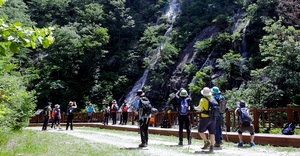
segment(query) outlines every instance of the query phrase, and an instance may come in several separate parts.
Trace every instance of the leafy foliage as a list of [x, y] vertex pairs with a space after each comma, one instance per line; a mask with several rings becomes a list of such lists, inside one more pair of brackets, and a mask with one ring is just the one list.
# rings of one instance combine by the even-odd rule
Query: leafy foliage
[[[52, 35], [52, 28], [43, 28], [29, 27], [23, 26], [21, 22], [9, 23], [3, 18], [0, 18], [0, 36], [1, 40], [0, 45], [0, 127], [0, 131], [3, 131], [13, 129], [20, 129], [28, 124], [30, 118], [33, 114], [33, 111], [35, 107], [35, 91], [27, 91], [26, 85], [31, 76], [25, 74], [29, 72], [25, 70], [23, 73], [17, 70], [19, 68], [13, 56], [18, 53], [24, 48], [30, 48], [34, 49], [40, 45], [46, 48], [50, 46], [54, 41], [54, 37]], [[11, 1], [10, 4], [14, 4], [15, 1]], [[1, 1], [0, 4], [2, 5], [4, 1]]]

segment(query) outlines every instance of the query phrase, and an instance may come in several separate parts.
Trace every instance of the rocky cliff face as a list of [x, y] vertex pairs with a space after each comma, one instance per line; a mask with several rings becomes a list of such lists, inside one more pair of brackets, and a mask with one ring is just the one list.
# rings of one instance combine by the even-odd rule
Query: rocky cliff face
[[[172, 71], [166, 84], [166, 89], [167, 87], [169, 91], [176, 90], [182, 87], [187, 88], [188, 85], [191, 81], [191, 77], [185, 73], [183, 72], [184, 66], [190, 64], [194, 64], [197, 53], [196, 54], [194, 46], [197, 41], [201, 41], [214, 36], [215, 35], [219, 32], [219, 28], [217, 26], [213, 25], [206, 28], [196, 37], [190, 42], [184, 50], [180, 53], [179, 58]], [[199, 63], [203, 65], [204, 62]]]

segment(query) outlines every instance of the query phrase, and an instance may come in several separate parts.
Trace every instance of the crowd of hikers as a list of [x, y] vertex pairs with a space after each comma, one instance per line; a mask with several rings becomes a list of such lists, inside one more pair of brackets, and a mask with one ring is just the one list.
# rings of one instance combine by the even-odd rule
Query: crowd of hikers
[[[178, 113], [178, 122], [179, 126], [178, 133], [179, 141], [178, 145], [183, 146], [183, 129], [186, 129], [186, 137], [188, 146], [192, 144], [191, 129], [189, 112], [194, 111], [200, 112], [200, 121], [198, 127], [198, 131], [199, 135], [204, 142], [203, 150], [207, 149], [211, 152], [213, 152], [214, 148], [220, 148], [223, 142], [222, 133], [223, 116], [226, 111], [228, 111], [227, 102], [224, 96], [223, 97], [218, 87], [211, 87], [213, 88], [204, 87], [201, 91], [202, 96], [197, 107], [191, 104], [191, 97], [185, 88], [181, 88], [176, 92], [175, 96], [178, 102], [173, 107]], [[131, 109], [137, 120], [139, 125], [139, 132], [141, 139], [141, 143], [139, 147], [148, 147], [148, 128], [151, 115], [156, 115], [158, 111], [150, 105], [152, 104], [141, 89], [136, 92], [137, 100], [129, 106], [125, 100], [123, 104], [119, 106], [116, 100], [112, 100], [111, 104], [107, 104], [103, 99], [100, 110], [103, 112], [104, 117], [103, 124], [107, 126], [110, 117], [112, 120], [112, 125], [117, 125], [117, 112], [121, 110], [120, 121], [119, 125], [126, 125], [127, 123], [129, 109]], [[241, 100], [237, 103], [237, 107], [235, 113], [239, 118], [238, 139], [239, 137], [238, 147], [244, 146], [242, 133], [246, 131], [250, 132], [250, 146], [255, 146], [254, 139], [254, 128], [252, 123], [252, 119], [249, 114], [249, 110], [245, 101]], [[44, 119], [42, 130], [47, 130], [48, 124], [51, 118], [52, 120], [51, 128], [57, 129], [55, 128], [61, 129], [60, 123], [61, 115], [60, 105], [56, 104], [54, 108], [51, 107], [52, 103], [48, 101], [48, 105], [43, 109]], [[66, 130], [70, 127], [70, 130], [73, 130], [74, 109], [76, 109], [77, 105], [75, 101], [70, 101], [66, 110], [67, 119]], [[94, 107], [91, 103], [86, 107], [87, 117], [87, 122], [91, 122], [93, 114], [96, 112]], [[208, 130], [208, 135], [204, 134]]]

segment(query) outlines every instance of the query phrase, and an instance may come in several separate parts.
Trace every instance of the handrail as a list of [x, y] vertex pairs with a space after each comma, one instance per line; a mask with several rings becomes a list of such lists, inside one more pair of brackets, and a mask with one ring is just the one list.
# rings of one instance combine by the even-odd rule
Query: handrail
[[[264, 130], [267, 131], [273, 128], [283, 128], [286, 123], [290, 122], [295, 121], [299, 123], [300, 119], [300, 107], [293, 107], [290, 105], [286, 105], [288, 106], [284, 108], [280, 108], [260, 109], [256, 108], [250, 109], [250, 113], [253, 118], [253, 123], [255, 128], [255, 132], [257, 133]], [[179, 124], [177, 119], [179, 113], [175, 112], [168, 111], [170, 112], [160, 112], [151, 120], [151, 126], [157, 127], [162, 125], [163, 120], [166, 119], [169, 121], [167, 127], [170, 128]], [[224, 122], [225, 130], [228, 132], [232, 131], [236, 131], [238, 127], [238, 117], [234, 114], [234, 110], [230, 110], [225, 113]], [[201, 120], [199, 112], [190, 112], [191, 126], [196, 128]], [[87, 113], [74, 113], [74, 122], [83, 122], [81, 123], [87, 122]], [[93, 114], [91, 122], [98, 122], [102, 123], [104, 118], [103, 112], [97, 112]], [[31, 123], [43, 123], [43, 115], [41, 114], [39, 115], [33, 116], [30, 120]], [[128, 114], [128, 124], [134, 125], [136, 121], [134, 116], [130, 111]], [[67, 122], [67, 117], [65, 113], [62, 114], [61, 122]], [[117, 120], [119, 121], [122, 112], [117, 112]]]

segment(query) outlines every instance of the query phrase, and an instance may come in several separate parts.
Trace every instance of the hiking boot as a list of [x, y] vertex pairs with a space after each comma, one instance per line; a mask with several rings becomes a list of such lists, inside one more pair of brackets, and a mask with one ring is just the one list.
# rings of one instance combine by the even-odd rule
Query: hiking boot
[[188, 139], [188, 145], [191, 145], [191, 139]]
[[210, 142], [208, 141], [204, 141], [205, 144], [204, 145], [202, 148], [202, 149], [206, 149], [210, 146]]
[[243, 142], [239, 142], [238, 145], [238, 147], [243, 147]]
[[213, 152], [214, 148], [214, 146], [212, 145], [210, 145], [209, 150], [209, 152]]
[[147, 147], [147, 145], [142, 143], [142, 144], [139, 145], [139, 147]]
[[214, 146], [215, 147], [221, 147], [221, 144], [219, 144], [215, 143]]
[[178, 145], [182, 146], [183, 144], [183, 142], [181, 141], [179, 141]]
[[250, 146], [253, 147], [251, 146], [255, 146], [257, 145], [253, 142], [250, 142]]

